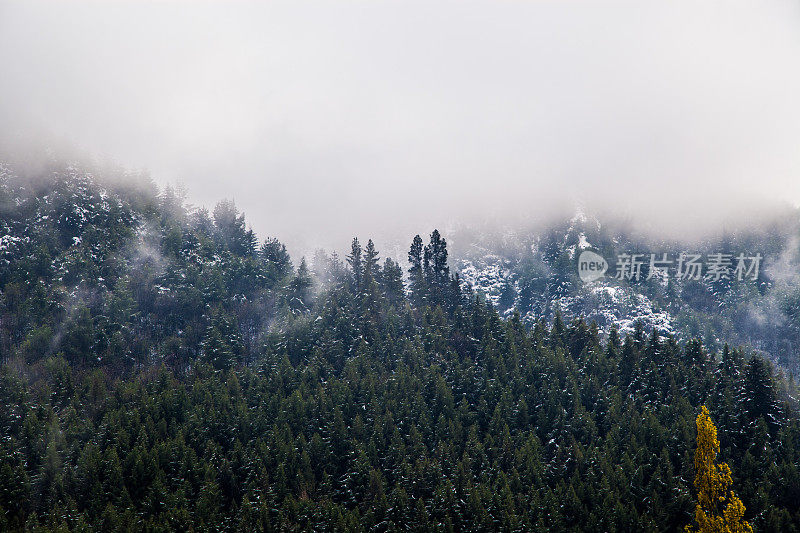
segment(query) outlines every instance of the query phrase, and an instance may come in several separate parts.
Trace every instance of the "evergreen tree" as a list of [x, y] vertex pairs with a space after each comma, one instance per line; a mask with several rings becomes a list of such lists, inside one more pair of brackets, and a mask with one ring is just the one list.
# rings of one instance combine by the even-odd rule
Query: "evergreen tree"
[[410, 266], [408, 270], [409, 278], [409, 286], [411, 293], [412, 299], [416, 305], [421, 305], [425, 300], [425, 281], [423, 269], [423, 243], [420, 236], [416, 235], [413, 239], [408, 255], [408, 259]]
[[778, 405], [775, 387], [768, 363], [761, 357], [754, 354], [747, 364], [744, 375], [741, 401], [747, 414], [747, 419], [753, 429], [759, 418], [763, 418], [769, 431], [774, 435], [780, 423], [780, 409]]
[[291, 308], [297, 312], [307, 312], [311, 303], [311, 289], [313, 281], [306, 263], [305, 258], [302, 258], [296, 274], [289, 285], [289, 303]]
[[449, 291], [450, 276], [447, 261], [448, 254], [446, 246], [446, 240], [442, 238], [438, 230], [434, 230], [431, 234], [429, 244], [425, 247], [423, 257], [423, 272], [432, 302], [438, 304], [443, 304], [447, 298]]
[[390, 302], [396, 305], [403, 301], [405, 294], [405, 290], [403, 282], [403, 275], [401, 266], [390, 258], [385, 258], [384, 265], [382, 271], [381, 281], [384, 297]]
[[280, 243], [276, 238], [268, 238], [263, 242], [260, 252], [261, 257], [274, 268], [278, 279], [284, 278], [292, 272], [293, 268], [289, 255], [284, 244]]
[[252, 242], [252, 234], [249, 235], [245, 229], [244, 214], [239, 214], [234, 202], [231, 200], [225, 200], [218, 203], [215, 207], [213, 212], [214, 222], [219, 235], [225, 246], [233, 253], [239, 255], [245, 255], [251, 250]]
[[364, 249], [363, 268], [364, 285], [368, 285], [373, 282], [376, 282], [380, 277], [380, 267], [378, 261], [378, 253], [372, 240], [373, 239], [369, 239], [366, 248]]
[[351, 271], [354, 287], [357, 293], [361, 290], [363, 277], [363, 266], [362, 249], [358, 239], [354, 237], [351, 246], [351, 252], [346, 258]]

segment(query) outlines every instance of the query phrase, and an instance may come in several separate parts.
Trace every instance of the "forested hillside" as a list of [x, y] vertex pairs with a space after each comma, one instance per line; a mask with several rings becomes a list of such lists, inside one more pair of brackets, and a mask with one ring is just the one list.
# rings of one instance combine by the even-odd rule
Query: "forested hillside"
[[[597, 323], [601, 333], [607, 334], [614, 325], [624, 334], [633, 331], [636, 321], [683, 340], [700, 338], [709, 349], [720, 351], [726, 343], [748, 346], [797, 376], [800, 368], [800, 211], [796, 208], [786, 207], [758, 217], [740, 217], [748, 222], [706, 237], [683, 240], [660, 238], [657, 232], [645, 232], [628, 221], [621, 223], [610, 216], [594, 216], [578, 208], [573, 216], [564, 215], [529, 228], [506, 228], [504, 232], [463, 227], [454, 232], [453, 239], [459, 245], [455, 264], [467, 280], [507, 317], [518, 311], [525, 323], [530, 325], [543, 318], [551, 322], [557, 307], [567, 320], [582, 316]], [[715, 279], [705, 271], [696, 279], [677, 276], [677, 258], [684, 252], [706, 258], [725, 253], [732, 263], [726, 277]], [[576, 266], [578, 258], [585, 249], [597, 252], [609, 262], [609, 269], [605, 276], [591, 283], [581, 282]], [[637, 279], [620, 279], [616, 263], [621, 254], [641, 254], [641, 276]], [[761, 256], [757, 275], [740, 278], [733, 272], [739, 253]], [[670, 261], [665, 271], [649, 276], [649, 262], [651, 254]]]
[[733, 469], [733, 487], [746, 507], [745, 517], [757, 531], [800, 531], [800, 434], [796, 383], [760, 357], [729, 346], [712, 352], [699, 341], [679, 342], [638, 325], [624, 338], [613, 328], [605, 340], [593, 324], [556, 318], [525, 325], [517, 312], [505, 317], [451, 273], [446, 240], [437, 232], [411, 240], [407, 265], [381, 258], [374, 243], [355, 240], [347, 256], [292, 262], [283, 244], [274, 239], [258, 240], [232, 202], [220, 202], [211, 213], [186, 206], [182, 194], [138, 176], [95, 177], [74, 167], [56, 167], [30, 174], [0, 165], [0, 530], [127, 531], [673, 531], [692, 523], [697, 498], [694, 487], [695, 418], [705, 404], [719, 430], [720, 458]]

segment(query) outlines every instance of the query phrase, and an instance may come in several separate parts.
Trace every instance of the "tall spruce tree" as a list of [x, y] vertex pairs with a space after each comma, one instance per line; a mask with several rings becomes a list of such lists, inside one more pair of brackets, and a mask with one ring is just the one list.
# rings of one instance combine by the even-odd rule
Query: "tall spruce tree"
[[369, 240], [364, 250], [363, 267], [363, 273], [364, 283], [368, 284], [373, 282], [377, 282], [380, 277], [379, 255], [371, 238]]
[[402, 301], [405, 294], [402, 269], [400, 265], [391, 258], [385, 258], [384, 265], [382, 270], [381, 283], [383, 293], [389, 302], [396, 304]]
[[430, 235], [430, 243], [424, 248], [423, 263], [423, 270], [431, 301], [435, 304], [444, 304], [449, 291], [450, 276], [447, 261], [448, 256], [446, 240], [442, 237], [436, 228]]
[[351, 252], [346, 258], [347, 262], [350, 267], [352, 277], [355, 291], [358, 293], [362, 289], [363, 273], [363, 267], [362, 248], [357, 237], [354, 237], [351, 244]]
[[423, 270], [423, 243], [420, 236], [416, 235], [413, 239], [408, 255], [408, 259], [410, 266], [408, 270], [409, 278], [409, 283], [412, 299], [416, 305], [422, 305], [425, 300], [425, 280]]
[[282, 279], [291, 274], [293, 267], [289, 254], [285, 246], [276, 238], [267, 238], [261, 246], [260, 254], [263, 259], [273, 268], [277, 278]]

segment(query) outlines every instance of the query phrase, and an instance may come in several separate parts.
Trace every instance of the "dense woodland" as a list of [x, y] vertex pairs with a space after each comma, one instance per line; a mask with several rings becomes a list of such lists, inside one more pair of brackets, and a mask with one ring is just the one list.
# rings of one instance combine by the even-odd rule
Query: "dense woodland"
[[124, 531], [672, 531], [692, 523], [696, 496], [694, 486], [695, 418], [705, 404], [719, 430], [720, 456], [733, 469], [733, 487], [746, 507], [745, 517], [757, 531], [800, 531], [800, 427], [795, 382], [760, 357], [728, 347], [711, 354], [699, 341], [680, 342], [640, 328], [623, 339], [614, 331], [604, 340], [591, 323], [556, 319], [528, 327], [514, 314], [507, 320], [449, 271], [447, 244], [437, 231], [411, 242], [406, 265], [380, 256], [373, 242], [355, 240], [346, 258], [319, 254], [312, 265], [291, 260], [283, 244], [271, 238], [260, 243], [232, 202], [220, 202], [212, 212], [187, 206], [180, 191], [159, 189], [142, 176], [95, 177], [74, 167], [54, 167], [28, 174], [5, 164], [0, 171], [0, 530]]
[[[543, 318], [551, 322], [558, 308], [565, 320], [583, 317], [588, 321], [595, 321], [604, 336], [614, 324], [624, 333], [632, 332], [634, 321], [642, 321], [648, 330], [655, 326], [663, 335], [672, 334], [684, 340], [698, 337], [709, 350], [720, 352], [726, 343], [758, 351], [796, 376], [800, 371], [800, 284], [800, 208], [777, 209], [764, 216], [740, 217], [736, 225], [696, 239], [677, 240], [667, 239], [656, 231], [646, 232], [630, 220], [616, 220], [612, 215], [594, 216], [578, 208], [573, 216], [556, 216], [537, 226], [488, 231], [479, 226], [475, 229], [465, 228], [451, 232], [451, 239], [459, 244], [454, 251], [456, 265], [460, 265], [465, 279], [475, 283], [475, 290], [483, 292], [506, 319], [518, 311], [528, 326]], [[696, 253], [706, 258], [717, 253], [730, 254], [733, 269], [737, 254], [761, 254], [757, 277], [739, 280], [733, 272], [717, 279], [706, 274], [699, 279], [679, 279], [675, 262], [682, 252]], [[602, 280], [586, 284], [578, 276], [575, 257], [584, 249], [594, 250], [609, 261], [609, 270]], [[644, 258], [639, 279], [617, 280], [616, 257], [635, 253]], [[667, 266], [668, 274], [649, 277], [648, 257], [655, 252], [666, 254], [673, 263]]]

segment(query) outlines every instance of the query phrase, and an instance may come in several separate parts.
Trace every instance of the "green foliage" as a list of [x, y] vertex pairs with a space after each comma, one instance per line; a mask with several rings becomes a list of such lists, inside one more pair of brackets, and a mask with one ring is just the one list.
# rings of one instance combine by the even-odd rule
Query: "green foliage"
[[[800, 425], [797, 420], [796, 385], [771, 369], [769, 363], [726, 348], [718, 358], [699, 342], [683, 344], [640, 329], [622, 340], [614, 330], [604, 343], [593, 325], [580, 320], [524, 327], [518, 314], [504, 321], [484, 300], [472, 296], [448, 270], [446, 242], [434, 231], [427, 246], [416, 236], [410, 250], [409, 295], [404, 288], [401, 266], [388, 257], [381, 267], [375, 243], [353, 241], [347, 272], [336, 256], [313, 261], [326, 277], [315, 281], [303, 260], [295, 271], [283, 244], [269, 239], [258, 251], [233, 203], [220, 204], [213, 214], [185, 206], [180, 193], [59, 179], [26, 193], [8, 181], [2, 221], [15, 247], [0, 265], [0, 346], [6, 362], [0, 369], [0, 526], [1, 530], [394, 531], [403, 529], [469, 531], [676, 530], [688, 522], [694, 510], [694, 413], [706, 403], [718, 422], [720, 452], [735, 471], [737, 492], [748, 509], [744, 517], [758, 530], [789, 531], [800, 529]], [[85, 206], [77, 215], [69, 206]]]

